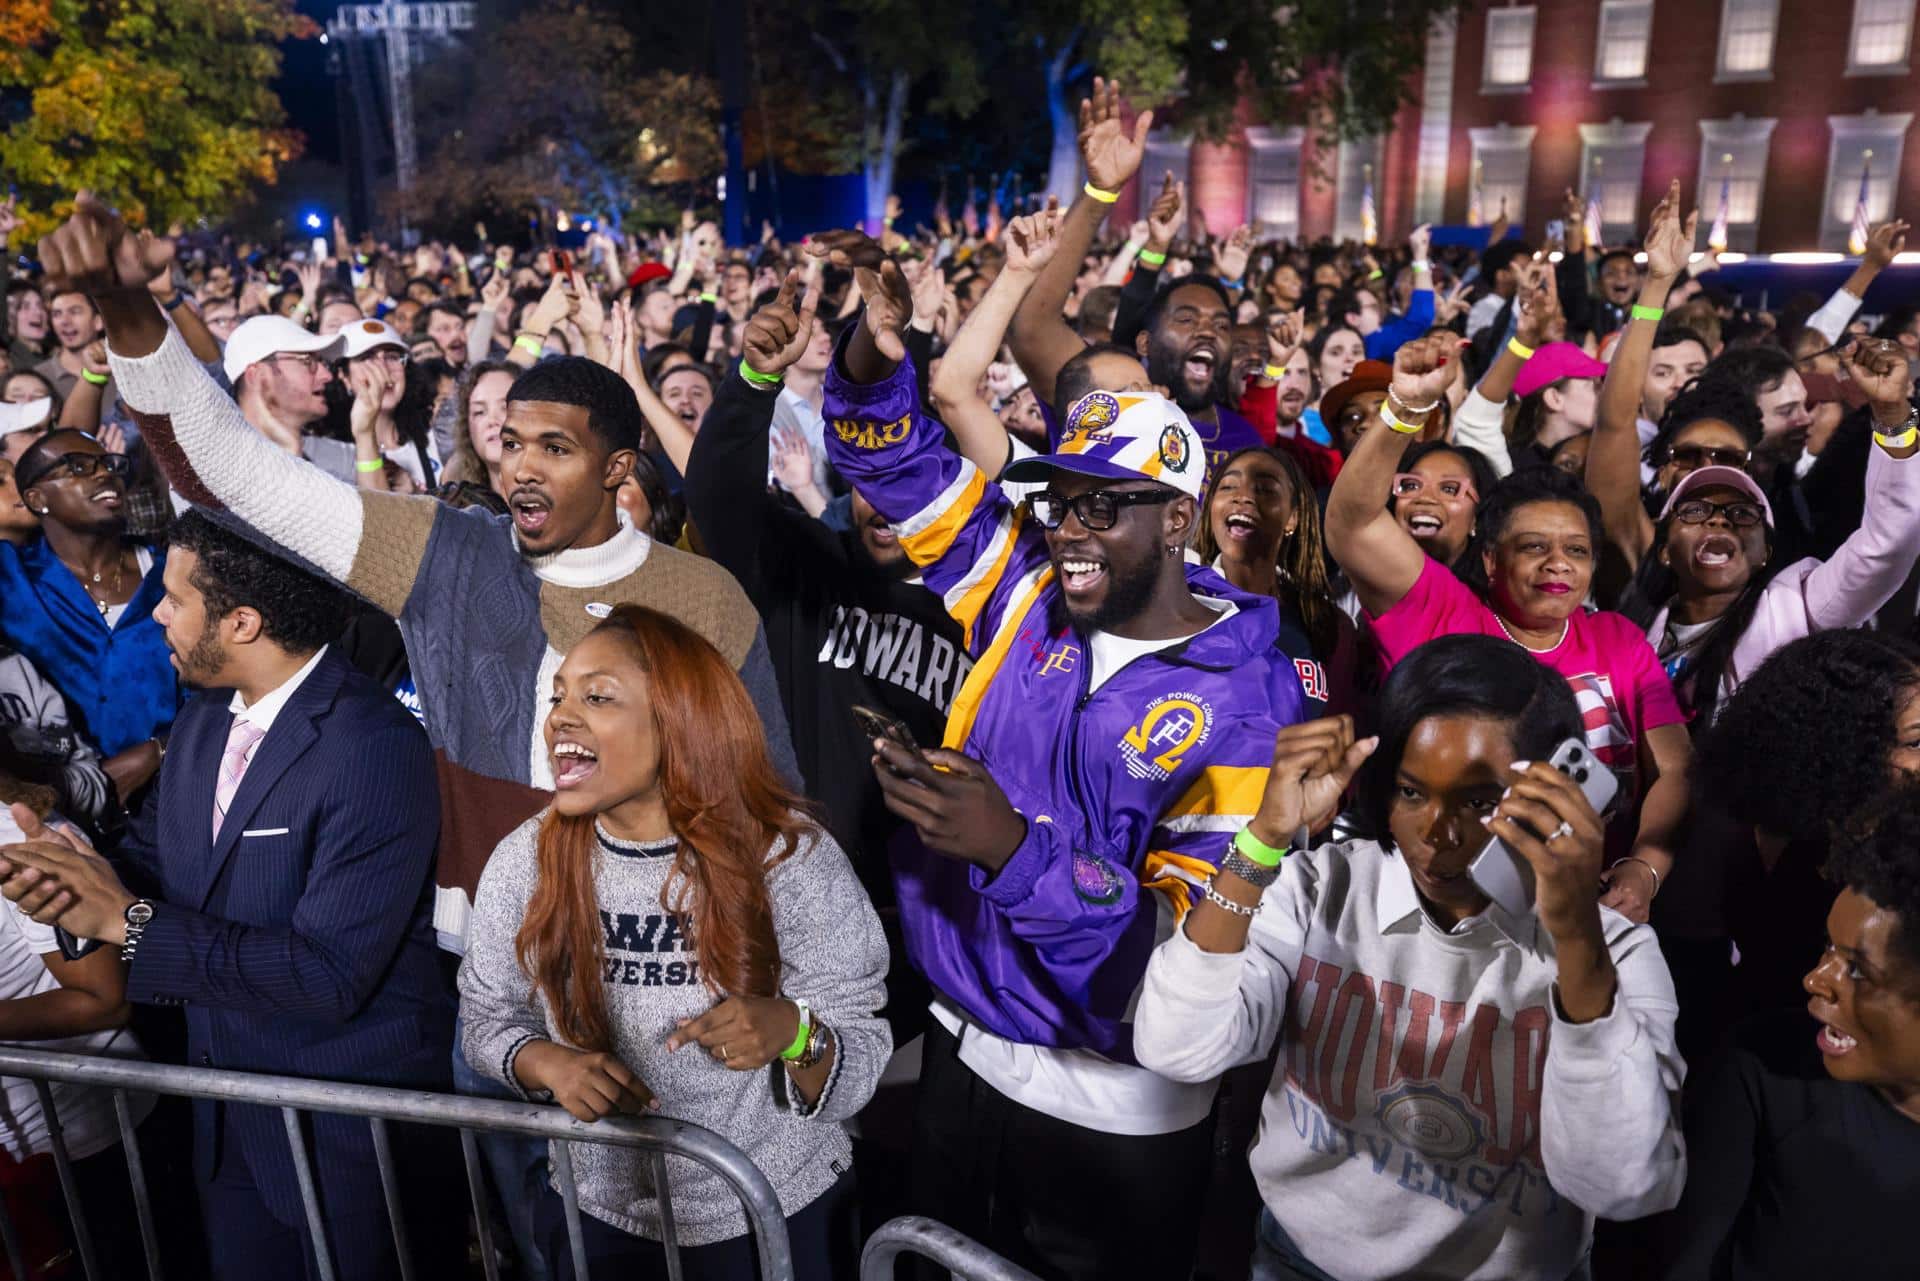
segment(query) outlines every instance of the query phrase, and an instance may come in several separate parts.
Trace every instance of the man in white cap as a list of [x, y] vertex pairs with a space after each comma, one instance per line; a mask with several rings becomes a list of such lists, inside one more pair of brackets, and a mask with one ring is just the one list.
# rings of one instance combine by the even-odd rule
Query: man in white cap
[[[916, 830], [890, 847], [907, 949], [935, 991], [914, 1123], [910, 1203], [1040, 1274], [1072, 1278], [1188, 1276], [1194, 1263], [1200, 1216], [1164, 1214], [1167, 1192], [1207, 1186], [1215, 1083], [1179, 1084], [1137, 1065], [1130, 1009], [1153, 946], [1210, 888], [1217, 867], [1271, 881], [1284, 851], [1247, 839], [1281, 728], [1303, 718], [1302, 680], [1280, 646], [1277, 605], [1184, 560], [1208, 466], [1203, 441], [1179, 405], [1157, 394], [1093, 391], [1074, 402], [1055, 452], [1014, 462], [1005, 477], [1042, 486], [1021, 507], [946, 443], [941, 425], [924, 415], [902, 340], [912, 306], [900, 268], [863, 235], [841, 232], [815, 238], [833, 262], [854, 266], [866, 306], [824, 381], [831, 462], [892, 525], [900, 544], [961, 626], [974, 667], [954, 703], [940, 750], [874, 741], [875, 773], [888, 807]], [[1114, 1224], [1150, 1223], [1154, 1232], [1115, 1231]]]
[[306, 435], [306, 429], [326, 416], [325, 387], [334, 379], [330, 362], [340, 355], [344, 342], [340, 335], [318, 335], [287, 318], [275, 315], [253, 316], [235, 328], [226, 345], [222, 365], [243, 416], [256, 431], [290, 454], [307, 458], [348, 484], [354, 481], [352, 445]]

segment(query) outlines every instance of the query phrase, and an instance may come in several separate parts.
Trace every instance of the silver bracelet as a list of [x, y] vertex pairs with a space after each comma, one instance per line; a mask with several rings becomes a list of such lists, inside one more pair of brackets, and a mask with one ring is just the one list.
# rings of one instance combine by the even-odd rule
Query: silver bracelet
[[1235, 902], [1220, 894], [1214, 887], [1213, 880], [1210, 876], [1203, 886], [1204, 898], [1232, 914], [1245, 918], [1251, 918], [1259, 911], [1260, 905], [1246, 906]]
[[1617, 860], [1611, 867], [1616, 868], [1623, 864], [1630, 863], [1638, 864], [1648, 871], [1653, 880], [1653, 888], [1649, 895], [1649, 901], [1658, 894], [1661, 880], [1659, 873], [1647, 860], [1636, 856], [1628, 856]]
[[1219, 865], [1219, 871], [1232, 873], [1256, 888], [1264, 890], [1279, 878], [1282, 864], [1278, 864], [1268, 867], [1254, 862], [1230, 842], [1226, 852]]

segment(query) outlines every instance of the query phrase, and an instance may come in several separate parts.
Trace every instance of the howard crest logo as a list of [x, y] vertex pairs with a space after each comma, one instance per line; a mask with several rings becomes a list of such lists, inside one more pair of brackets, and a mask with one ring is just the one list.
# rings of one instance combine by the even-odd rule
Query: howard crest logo
[[1094, 432], [1110, 428], [1119, 416], [1120, 406], [1116, 397], [1104, 391], [1092, 391], [1083, 396], [1070, 407], [1064, 427], [1063, 437], [1070, 438], [1082, 432]]
[[905, 440], [911, 428], [911, 413], [891, 422], [877, 423], [835, 418], [832, 425], [839, 439], [861, 449], [874, 450], [897, 444]]
[[1184, 692], [1164, 695], [1149, 703], [1140, 721], [1125, 732], [1119, 746], [1126, 770], [1133, 777], [1145, 780], [1164, 781], [1172, 775], [1187, 752], [1205, 742], [1210, 733], [1212, 716], [1211, 707], [1196, 695]]
[[1185, 472], [1191, 457], [1186, 435], [1175, 424], [1169, 424], [1163, 430], [1159, 444], [1159, 457], [1164, 467], [1177, 474]]

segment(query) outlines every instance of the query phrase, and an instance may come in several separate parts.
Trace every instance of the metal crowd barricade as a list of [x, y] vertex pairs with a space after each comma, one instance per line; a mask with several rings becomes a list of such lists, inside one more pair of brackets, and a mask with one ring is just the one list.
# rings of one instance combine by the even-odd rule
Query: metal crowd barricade
[[901, 1216], [887, 1222], [868, 1239], [862, 1254], [860, 1281], [894, 1281], [897, 1258], [904, 1253], [922, 1256], [950, 1270], [960, 1281], [1039, 1281], [1032, 1273], [1014, 1264], [951, 1227], [923, 1216]]
[[[499, 1281], [475, 1133], [503, 1133], [648, 1150], [658, 1195], [669, 1278], [680, 1281], [683, 1275], [666, 1164], [668, 1154], [698, 1163], [721, 1177], [736, 1193], [755, 1239], [762, 1281], [792, 1281], [794, 1273], [785, 1220], [771, 1184], [741, 1151], [703, 1127], [661, 1118], [610, 1118], [590, 1125], [576, 1120], [557, 1107], [457, 1095], [24, 1049], [0, 1044], [0, 1075], [32, 1080], [46, 1117], [52, 1152], [83, 1267], [90, 1281], [105, 1281], [96, 1264], [93, 1243], [49, 1083], [57, 1080], [111, 1091], [151, 1281], [164, 1281], [153, 1211], [128, 1100], [128, 1091], [278, 1107], [283, 1117], [320, 1279], [334, 1281], [335, 1271], [322, 1226], [313, 1173], [301, 1126], [302, 1112], [368, 1117], [403, 1281], [414, 1281], [419, 1274], [409, 1256], [387, 1121], [458, 1128], [487, 1281]], [[589, 1277], [570, 1150], [564, 1143], [555, 1149], [554, 1181], [563, 1201], [575, 1276]], [[0, 1242], [16, 1277], [27, 1276], [15, 1225], [0, 1202]]]

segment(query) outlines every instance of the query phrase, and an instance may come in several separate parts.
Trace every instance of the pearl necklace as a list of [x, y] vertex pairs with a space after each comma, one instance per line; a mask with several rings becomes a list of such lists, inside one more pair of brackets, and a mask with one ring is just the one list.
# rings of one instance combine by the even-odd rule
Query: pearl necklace
[[1541, 654], [1550, 653], [1559, 648], [1566, 640], [1570, 627], [1570, 617], [1563, 621], [1563, 628], [1559, 638], [1551, 645], [1539, 650], [1526, 644], [1515, 635], [1501, 616], [1495, 611], [1495, 621], [1509, 640], [1530, 653]]

